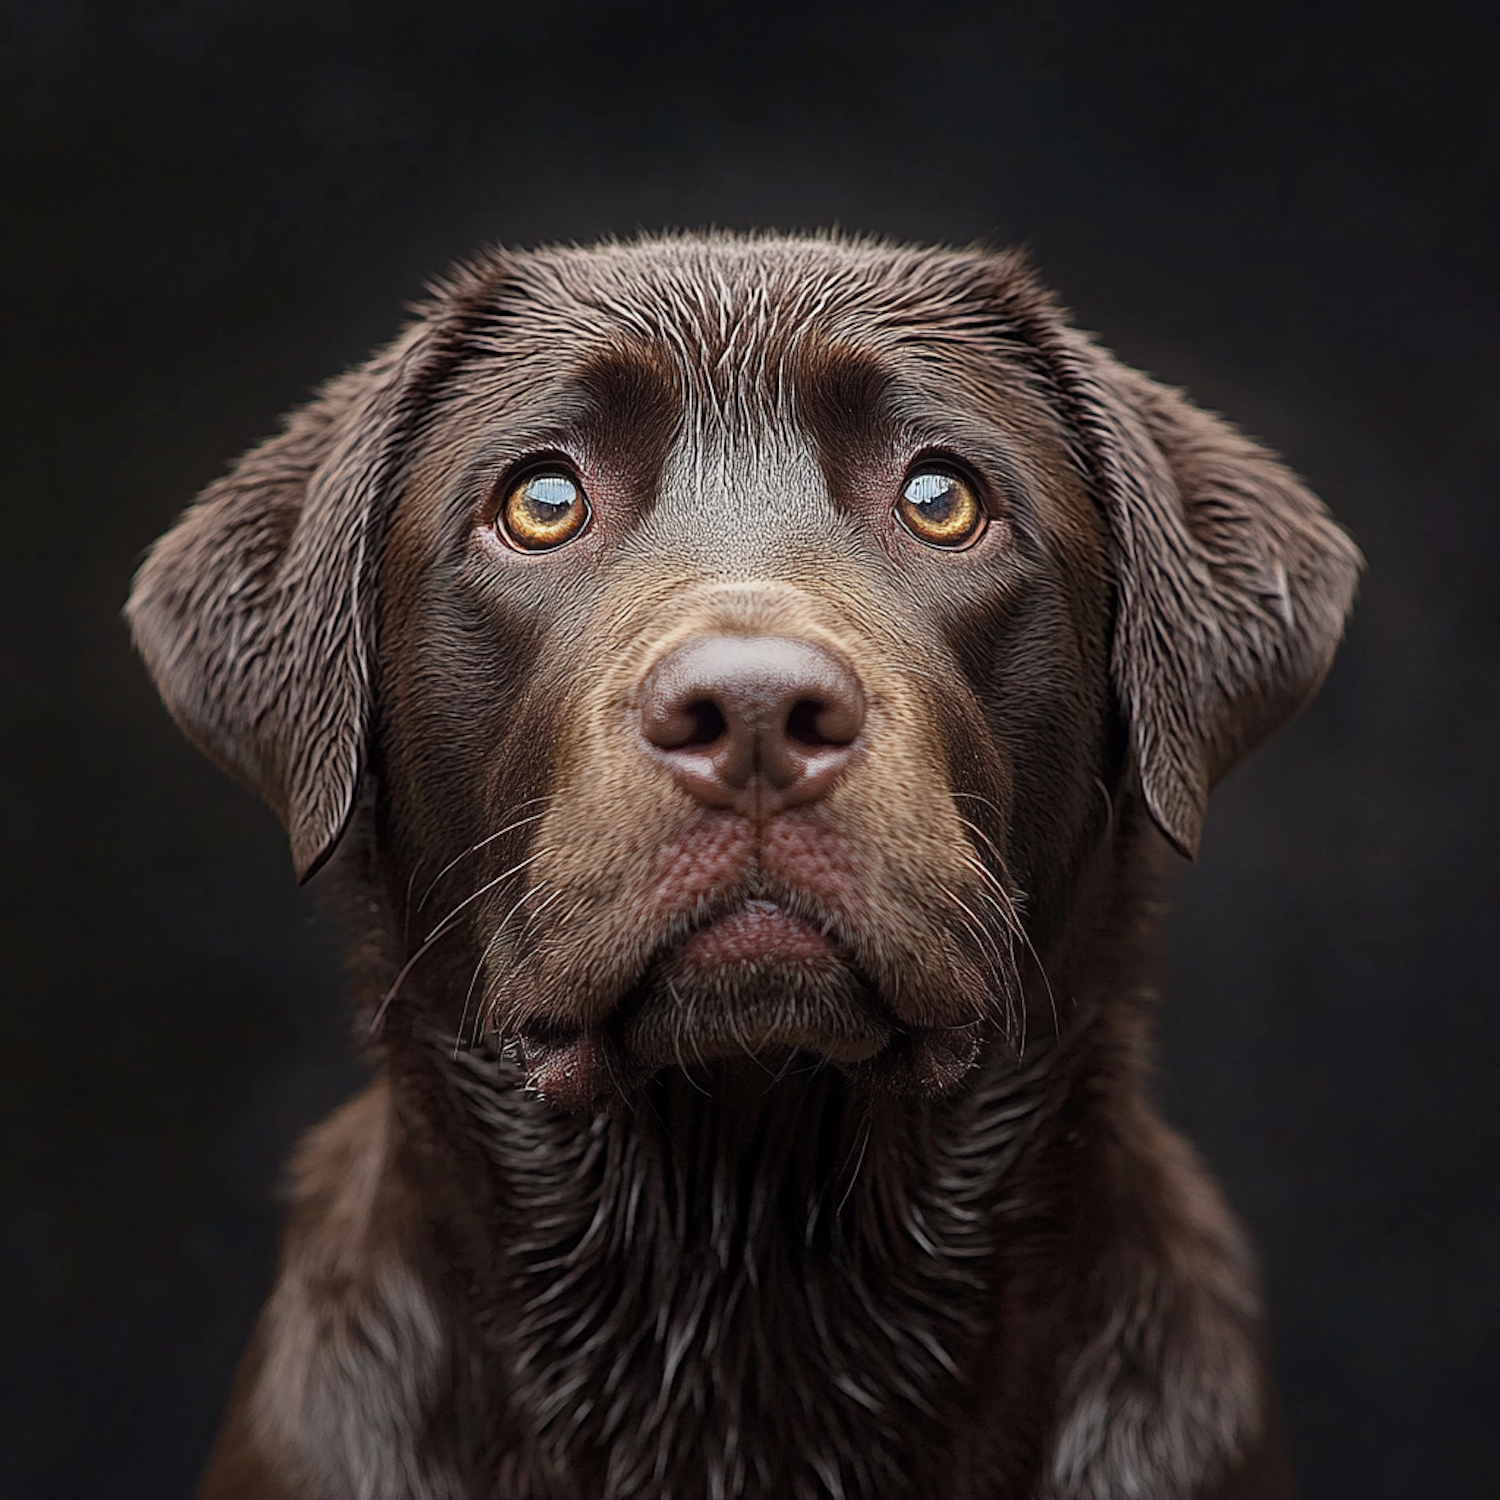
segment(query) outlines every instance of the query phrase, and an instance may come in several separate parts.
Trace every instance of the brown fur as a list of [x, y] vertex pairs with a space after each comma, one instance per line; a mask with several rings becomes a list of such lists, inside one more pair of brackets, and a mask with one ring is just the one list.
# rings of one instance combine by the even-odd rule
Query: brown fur
[[[1283, 1494], [1249, 1253], [1213, 1185], [1148, 1103], [1152, 938], [1167, 847], [1196, 848], [1210, 786], [1314, 692], [1343, 628], [1359, 557], [1313, 497], [1267, 452], [1075, 333], [1016, 257], [848, 241], [720, 236], [486, 257], [457, 271], [397, 343], [327, 389], [206, 493], [143, 566], [129, 610], [138, 643], [184, 731], [279, 810], [302, 877], [325, 862], [359, 928], [352, 957], [377, 1065], [373, 1085], [303, 1143], [285, 1254], [203, 1488], [210, 1500], [562, 1497], [1173, 1497]], [[641, 746], [641, 684], [674, 647], [708, 637], [792, 637], [851, 665], [868, 706], [849, 765], [816, 800], [758, 819], [695, 802]], [[594, 505], [589, 528], [554, 553], [514, 553], [493, 527], [508, 475], [540, 455], [572, 466]], [[891, 516], [912, 462], [936, 454], [966, 469], [991, 519], [968, 550], [926, 549]], [[823, 935], [823, 957], [682, 958], [689, 938], [750, 907], [773, 907]]]

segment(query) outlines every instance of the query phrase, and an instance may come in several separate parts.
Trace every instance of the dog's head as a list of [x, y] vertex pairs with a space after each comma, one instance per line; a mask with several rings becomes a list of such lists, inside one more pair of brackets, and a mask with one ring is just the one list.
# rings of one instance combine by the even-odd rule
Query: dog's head
[[193, 740], [278, 809], [303, 877], [328, 857], [371, 776], [378, 856], [437, 1023], [460, 1030], [482, 1020], [521, 1045], [532, 1082], [555, 1099], [581, 1105], [618, 1083], [725, 1055], [813, 1055], [898, 1087], [943, 1091], [1021, 1004], [1017, 965], [1060, 932], [1080, 870], [1106, 839], [1111, 798], [1139, 798], [1172, 844], [1194, 850], [1210, 785], [1308, 698], [1328, 666], [1355, 583], [1358, 555], [1312, 496], [1271, 455], [1074, 333], [1015, 257], [844, 242], [720, 237], [491, 257], [459, 270], [397, 343], [328, 388], [203, 497], [142, 567], [129, 610], [137, 639], [171, 710]]

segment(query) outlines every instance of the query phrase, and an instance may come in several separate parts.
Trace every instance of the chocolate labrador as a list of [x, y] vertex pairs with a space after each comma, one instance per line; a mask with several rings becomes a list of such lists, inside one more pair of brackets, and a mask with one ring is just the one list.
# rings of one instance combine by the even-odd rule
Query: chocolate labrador
[[128, 608], [136, 639], [172, 714], [202, 750], [269, 800], [287, 826], [296, 871], [340, 892], [375, 1082], [301, 1143], [283, 1258], [203, 1483], [210, 1500], [876, 1500], [1145, 1500], [1287, 1493], [1250, 1254], [1218, 1191], [1149, 1099], [1154, 939], [1163, 866], [1197, 846], [1210, 787], [1314, 693], [1339, 639], [1360, 559], [1320, 504], [1272, 454], [1078, 334], [1017, 256], [840, 239], [719, 236], [483, 256], [455, 271], [395, 343], [329, 385], [210, 489], [148, 556]]

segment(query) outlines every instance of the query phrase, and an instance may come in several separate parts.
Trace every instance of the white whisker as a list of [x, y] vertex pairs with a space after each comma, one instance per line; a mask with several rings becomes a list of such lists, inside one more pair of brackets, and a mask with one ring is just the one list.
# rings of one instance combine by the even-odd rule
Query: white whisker
[[[415, 908], [418, 912], [424, 907], [438, 883], [462, 861], [498, 839], [545, 816], [545, 810], [513, 822], [477, 842], [448, 862], [426, 887]], [[533, 797], [516, 805], [523, 807], [544, 799], [540, 797]], [[408, 900], [410, 904], [410, 885], [409, 881]]]
[[463, 909], [507, 878], [514, 876], [548, 851], [539, 849], [515, 866], [485, 884], [456, 906], [429, 934], [400, 970], [373, 1015], [369, 1029], [371, 1035], [378, 1035], [390, 1006], [399, 990], [418, 962], [446, 932], [451, 930], [456, 919]]

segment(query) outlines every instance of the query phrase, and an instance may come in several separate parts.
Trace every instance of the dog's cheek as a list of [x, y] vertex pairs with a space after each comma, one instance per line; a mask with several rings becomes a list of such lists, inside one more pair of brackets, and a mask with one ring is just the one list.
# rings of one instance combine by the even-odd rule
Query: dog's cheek
[[[381, 834], [392, 873], [393, 898], [406, 904], [404, 927], [418, 939], [457, 909], [473, 916], [475, 893], [523, 858], [535, 821], [525, 817], [546, 796], [550, 769], [548, 751], [558, 738], [548, 686], [541, 623], [533, 615], [484, 607], [484, 601], [452, 585], [450, 569], [424, 558], [397, 559], [388, 593], [375, 752], [382, 792]], [[473, 961], [456, 931], [433, 954], [439, 963]], [[449, 923], [467, 932], [471, 923]]]
[[[637, 677], [629, 640], [610, 638], [582, 611], [558, 623], [538, 642], [524, 685], [505, 703], [499, 749], [483, 790], [489, 806], [527, 826], [503, 867], [490, 857], [486, 867], [505, 874], [475, 905], [477, 1002], [502, 1033], [537, 1020], [569, 1026], [596, 1025], [647, 960], [660, 935], [646, 918], [658, 906], [652, 882], [661, 879], [662, 854], [687, 839], [686, 813], [639, 753], [638, 736], [627, 732], [634, 701], [626, 685]], [[615, 618], [620, 608], [607, 597], [596, 613]]]
[[1008, 879], [1025, 899], [1026, 925], [1032, 943], [1045, 948], [1063, 921], [1077, 872], [1109, 827], [1123, 762], [1108, 676], [1109, 595], [1104, 563], [1095, 540], [1080, 526], [1071, 540], [1055, 540], [1023, 590], [943, 622], [950, 651], [961, 665], [965, 698], [977, 706], [977, 721], [942, 715], [958, 807], [990, 855], [1002, 849]]
[[[1000, 1019], [1013, 998], [1014, 970], [1004, 916], [1007, 899], [1001, 858], [987, 874], [944, 770], [945, 751], [937, 727], [909, 707], [866, 762], [829, 801], [824, 816], [835, 838], [818, 853], [824, 865], [833, 851], [845, 851], [841, 904], [864, 937], [861, 958], [893, 1012], [912, 1027], [960, 1028], [982, 1019]], [[796, 872], [795, 853], [780, 857], [775, 837], [766, 846], [776, 868]], [[983, 741], [969, 736], [973, 755], [985, 760]], [[990, 791], [997, 791], [998, 773], [983, 780]]]

